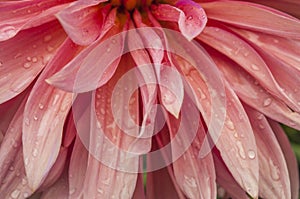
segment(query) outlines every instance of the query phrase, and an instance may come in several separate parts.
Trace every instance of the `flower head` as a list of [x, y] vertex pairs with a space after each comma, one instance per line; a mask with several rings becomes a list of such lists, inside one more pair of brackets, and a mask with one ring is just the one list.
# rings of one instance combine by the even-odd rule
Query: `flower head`
[[[34, 194], [40, 194], [42, 198], [216, 198], [218, 189], [220, 197], [245, 198], [298, 198], [299, 184], [297, 163], [286, 136], [279, 123], [300, 130], [300, 53], [300, 20], [274, 8], [280, 9], [298, 17], [292, 6], [300, 7], [299, 2], [281, 0], [276, 3], [252, 1], [152, 0], [85, 0], [73, 1], [55, 0], [37, 1], [0, 1], [0, 108], [3, 113], [0, 124], [0, 198], [28, 198]], [[288, 9], [280, 6], [286, 4]]]

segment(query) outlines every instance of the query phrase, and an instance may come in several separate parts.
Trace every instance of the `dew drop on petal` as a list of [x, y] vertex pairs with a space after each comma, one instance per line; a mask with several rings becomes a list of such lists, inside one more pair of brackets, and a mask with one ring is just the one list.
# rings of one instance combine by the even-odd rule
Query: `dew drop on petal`
[[103, 194], [103, 190], [101, 188], [97, 188], [97, 192], [101, 194]]
[[250, 159], [254, 159], [256, 156], [256, 155], [255, 151], [251, 150], [248, 151], [248, 156]]
[[238, 149], [239, 154], [242, 159], [245, 159], [246, 157], [246, 155], [242, 144], [239, 140], [238, 142], [237, 140], [236, 145]]
[[194, 187], [198, 187], [197, 186], [195, 179], [193, 177], [189, 177], [185, 175], [184, 176], [185, 182], [188, 186], [196, 188]]
[[41, 103], [40, 102], [38, 106], [40, 107], [38, 108], [42, 110], [44, 107], [45, 106]]
[[0, 35], [0, 39], [2, 40], [13, 37], [15, 34], [16, 36], [17, 30], [14, 28], [16, 27], [10, 26], [3, 26], [5, 27], [1, 28]]
[[25, 192], [24, 191], [23, 196], [24, 198], [28, 198], [29, 197], [29, 193]]
[[38, 119], [39, 118], [35, 115], [34, 114], [33, 118], [36, 122]]
[[271, 159], [269, 159], [269, 165], [272, 179], [275, 180], [279, 180], [280, 176], [280, 172], [278, 166], [277, 167]]
[[251, 67], [253, 70], [258, 71], [259, 69], [259, 68], [256, 64], [252, 64]]
[[31, 62], [27, 62], [23, 64], [23, 66], [26, 70], [27, 69], [31, 67]]
[[226, 123], [225, 123], [228, 128], [228, 129], [233, 130], [235, 129], [235, 127], [232, 121], [231, 120], [227, 120]]
[[38, 151], [35, 147], [32, 152], [32, 156], [35, 157], [37, 157], [38, 153]]
[[264, 100], [263, 103], [264, 108], [265, 107], [269, 106], [272, 102], [272, 99], [270, 98], [268, 98]]
[[11, 193], [11, 195], [10, 196], [14, 199], [18, 198], [20, 194], [20, 190], [16, 189]]
[[44, 38], [44, 42], [49, 42], [52, 38], [52, 36], [50, 35], [46, 35]]
[[24, 178], [22, 178], [21, 184], [24, 186], [27, 184], [27, 180]]
[[187, 16], [187, 20], [192, 20], [193, 18], [193, 16], [191, 14], [188, 18]]
[[37, 57], [33, 57], [32, 60], [33, 63], [36, 63], [38, 61]]
[[69, 191], [69, 195], [71, 195], [75, 193], [76, 189], [77, 188], [71, 188]]

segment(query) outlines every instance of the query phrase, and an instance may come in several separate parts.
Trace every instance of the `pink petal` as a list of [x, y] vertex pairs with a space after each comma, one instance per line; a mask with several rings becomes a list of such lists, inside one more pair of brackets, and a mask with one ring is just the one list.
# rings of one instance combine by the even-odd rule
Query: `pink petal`
[[231, 33], [221, 29], [213, 27], [206, 27], [202, 34], [198, 38], [227, 56], [231, 59], [236, 62], [242, 67], [250, 74], [257, 79], [258, 82], [271, 93], [279, 98], [281, 98], [292, 107], [295, 107], [292, 102], [290, 102], [289, 98], [282, 90], [280, 86], [277, 82], [266, 64], [259, 54], [248, 44], [242, 40], [238, 37]]
[[[103, 85], [111, 78], [115, 71], [117, 67], [120, 60], [120, 56], [122, 55], [124, 44], [124, 39], [125, 33], [117, 35], [121, 30], [120, 23], [115, 22], [116, 16], [116, 8], [110, 12], [107, 20], [106, 20], [104, 29], [101, 36], [99, 37], [97, 41], [85, 49], [61, 70], [49, 79], [46, 79], [48, 83], [67, 91], [74, 92], [84, 92], [88, 91], [93, 90]], [[107, 33], [103, 38], [103, 34], [107, 32]]]
[[[181, 120], [176, 120], [171, 117], [167, 120], [170, 131], [172, 143], [174, 143], [172, 146], [172, 152], [174, 161], [173, 164], [174, 174], [176, 178], [177, 182], [181, 189], [185, 194], [189, 198], [216, 198], [215, 170], [213, 160], [211, 153], [208, 154], [204, 157], [198, 157], [201, 146], [205, 138], [206, 133], [203, 126], [199, 121], [199, 115], [197, 121], [194, 111], [198, 111], [196, 107], [193, 111], [190, 107], [191, 103], [186, 97], [182, 109], [181, 116]], [[184, 149], [185, 150], [182, 156], [177, 159], [175, 155]], [[200, 123], [199, 127], [195, 129], [195, 124], [193, 124], [198, 122]], [[195, 137], [194, 140], [189, 140], [193, 133]]]
[[45, 180], [39, 188], [40, 191], [45, 190], [46, 190], [56, 182], [61, 176], [65, 168], [65, 166], [67, 159], [68, 152], [67, 148], [61, 147], [57, 158], [55, 162]]
[[176, 3], [175, 7], [172, 6], [167, 4], [160, 4], [157, 6], [152, 6], [152, 12], [157, 19], [160, 20], [166, 21], [177, 22], [179, 27], [179, 29], [183, 35], [184, 36], [189, 40], [193, 39], [201, 33], [205, 26], [207, 22], [207, 17], [203, 8], [198, 4], [192, 1], [188, 0], [181, 0]]
[[67, 199], [68, 197], [68, 185], [67, 172], [63, 172], [65, 173], [59, 178], [61, 179], [57, 180], [55, 184], [51, 187], [44, 191], [41, 197], [39, 198], [44, 199], [54, 198], [59, 199]]
[[299, 58], [300, 54], [299, 50], [300, 46], [300, 42], [299, 41], [281, 37], [266, 34], [238, 29], [233, 29], [234, 31], [251, 42], [265, 51], [274, 55], [283, 61], [300, 71], [300, 63]]
[[0, 50], [0, 84], [1, 88], [0, 95], [0, 104], [10, 99], [19, 94], [27, 88], [40, 72], [49, 61], [63, 41], [66, 36], [59, 24], [55, 21], [38, 27], [29, 29], [21, 32], [11, 40], [0, 42], [1, 47]]
[[47, 23], [55, 19], [54, 15], [59, 11], [67, 6], [65, 3], [69, 2], [71, 0], [64, 0], [59, 3], [55, 0], [50, 0], [45, 3], [43, 0], [38, 0], [33, 3], [30, 1], [10, 1], [0, 2], [0, 10], [1, 14], [0, 19], [0, 41], [3, 41], [13, 37], [21, 30], [37, 26], [43, 24]]
[[299, 31], [300, 33], [300, 22], [299, 20], [279, 11], [258, 4], [254, 4], [246, 2], [232, 1], [219, 1], [215, 2], [205, 3], [201, 4], [207, 13], [209, 18], [213, 19], [227, 23], [244, 28], [258, 31], [276, 35], [289, 38], [300, 39]]
[[85, 147], [82, 143], [80, 139], [81, 138], [77, 136], [75, 142], [71, 157], [69, 169], [69, 197], [78, 198], [80, 197], [81, 193], [82, 186], [84, 182], [88, 159], [88, 152]]
[[[260, 177], [259, 180], [259, 195], [263, 198], [272, 198], [277, 199], [291, 198], [290, 183], [288, 171], [284, 156], [279, 145], [275, 136], [265, 117], [260, 113], [253, 109], [245, 105], [245, 109], [250, 120], [254, 132], [258, 150], [259, 168]], [[255, 158], [256, 155], [252, 152], [248, 152], [248, 156], [251, 158]]]
[[286, 161], [289, 173], [291, 191], [292, 199], [298, 199], [299, 193], [299, 174], [297, 162], [294, 152], [286, 135], [281, 126], [276, 122], [272, 120], [268, 119], [270, 125], [280, 145], [282, 151], [285, 157], [285, 161]]
[[57, 16], [62, 25], [67, 33], [74, 43], [81, 45], [89, 45], [93, 42], [100, 36], [105, 19], [111, 8], [110, 4], [101, 8], [97, 6], [93, 6], [83, 1], [78, 1], [67, 8], [61, 11]]
[[235, 63], [230, 60], [224, 56], [219, 54], [211, 53], [211, 55], [218, 66], [239, 97], [243, 101], [250, 106], [271, 118], [294, 128], [300, 129], [300, 114], [294, 112], [285, 104], [281, 101], [276, 98], [267, 91], [252, 77]]
[[[132, 61], [129, 56], [123, 56], [116, 72], [112, 78], [108, 83], [98, 89], [95, 94], [95, 104], [91, 104], [95, 110], [92, 114], [91, 119], [90, 136], [90, 142], [88, 146], [90, 154], [88, 161], [87, 170], [83, 190], [83, 196], [87, 198], [105, 198], [113, 196], [123, 198], [131, 198], [135, 188], [137, 177], [139, 159], [137, 154], [149, 151], [150, 146], [141, 142], [136, 142], [139, 132], [139, 127], [135, 124], [139, 121], [138, 92], [133, 92], [130, 99], [125, 97], [129, 93], [131, 94], [132, 88], [137, 88], [135, 84], [136, 80], [134, 74], [131, 75], [132, 82], [127, 80], [125, 84], [123, 83], [117, 84], [129, 69], [132, 65]], [[91, 183], [95, 186], [90, 186]], [[126, 118], [125, 120], [121, 118]]]
[[246, 193], [239, 185], [234, 178], [230, 172], [227, 168], [225, 164], [220, 156], [218, 151], [216, 149], [213, 156], [216, 173], [216, 182], [226, 190], [226, 192], [228, 192], [233, 199], [247, 199], [249, 198]]
[[[62, 135], [64, 123], [72, 103], [72, 94], [61, 90], [46, 84], [45, 79], [60, 69], [74, 56], [75, 56], [80, 48], [74, 44], [70, 40], [66, 40], [56, 54], [56, 55], [46, 67], [42, 74], [40, 75], [31, 92], [26, 105], [24, 113], [23, 132], [23, 141], [24, 159], [28, 164], [25, 165], [27, 175], [29, 179], [29, 183], [33, 190], [36, 190], [44, 179], [54, 163], [58, 154], [62, 140]], [[64, 60], [60, 58], [64, 56]]]
[[74, 139], [77, 132], [76, 129], [74, 122], [73, 114], [71, 114], [73, 113], [69, 114], [68, 121], [66, 124], [65, 132], [64, 133], [63, 137], [62, 146], [67, 147], [71, 145]]
[[226, 92], [227, 101], [226, 108], [226, 116], [225, 125], [221, 134], [216, 144], [216, 146], [220, 152], [222, 158], [233, 176], [240, 186], [254, 198], [256, 198], [258, 194], [258, 159], [249, 157], [249, 153], [257, 154], [256, 144], [252, 129], [250, 123], [241, 103], [236, 95], [232, 89], [227, 85]]

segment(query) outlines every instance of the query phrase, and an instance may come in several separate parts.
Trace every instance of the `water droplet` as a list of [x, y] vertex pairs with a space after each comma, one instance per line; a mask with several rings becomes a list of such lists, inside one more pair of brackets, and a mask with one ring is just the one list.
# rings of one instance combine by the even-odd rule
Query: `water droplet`
[[259, 114], [257, 117], [258, 120], [262, 120], [263, 118], [263, 114]]
[[274, 180], [279, 180], [280, 176], [280, 172], [278, 166], [276, 166], [272, 160], [273, 159], [269, 159], [269, 166], [270, 168], [271, 176], [273, 179]]
[[21, 184], [25, 186], [27, 184], [27, 180], [24, 178], [22, 178]]
[[238, 148], [239, 154], [242, 159], [245, 159], [246, 157], [246, 156], [242, 143], [239, 141], [237, 141], [236, 144]]
[[32, 45], [32, 48], [35, 49], [37, 48], [37, 45]]
[[252, 64], [251, 67], [253, 70], [258, 71], [259, 69], [259, 68], [256, 64]]
[[41, 103], [40, 102], [38, 106], [40, 107], [38, 108], [42, 110], [44, 107], [45, 106]]
[[49, 44], [46, 48], [46, 49], [48, 52], [52, 52], [54, 49], [55, 48], [50, 45]]
[[100, 113], [104, 115], [106, 112], [104, 108], [101, 108], [100, 111]]
[[111, 52], [111, 48], [107, 48], [106, 51], [107, 53]]
[[44, 42], [49, 42], [52, 38], [52, 36], [50, 35], [46, 35], [44, 38]]
[[23, 67], [27, 69], [31, 67], [31, 62], [27, 62], [23, 64]]
[[32, 60], [30, 56], [29, 55], [26, 59], [27, 61], [31, 61]]
[[259, 128], [261, 129], [265, 129], [265, 126], [263, 124], [259, 124]]
[[116, 40], [114, 39], [112, 39], [112, 44], [116, 44]]
[[197, 185], [195, 179], [193, 177], [189, 177], [185, 175], [184, 176], [185, 182], [188, 186], [193, 187], [197, 187]]
[[269, 106], [272, 102], [272, 99], [270, 98], [268, 98], [264, 100], [263, 105], [265, 107]]
[[17, 30], [14, 28], [16, 27], [10, 26], [5, 26], [1, 29], [0, 34], [0, 38], [1, 40], [5, 40], [14, 36], [15, 34], [16, 36]]
[[69, 195], [71, 195], [75, 193], [76, 192], [76, 188], [71, 188], [69, 191]]
[[32, 152], [32, 156], [37, 157], [38, 153], [38, 151], [35, 147]]
[[273, 39], [274, 44], [275, 43], [279, 43], [280, 42], [276, 39]]
[[187, 16], [187, 20], [192, 20], [193, 18], [193, 16], [191, 14], [188, 18]]
[[31, 9], [30, 11], [28, 8], [27, 13], [31, 13]]
[[255, 151], [251, 150], [248, 151], [248, 156], [250, 159], [254, 159], [256, 156], [256, 155]]
[[17, 189], [13, 191], [10, 196], [14, 199], [18, 198], [18, 197], [20, 194], [20, 190]]
[[110, 184], [110, 178], [105, 178], [107, 179], [103, 179], [102, 182], [103, 184], [108, 185]]
[[23, 196], [24, 198], [28, 198], [29, 197], [29, 193], [25, 192], [24, 191]]
[[14, 169], [13, 165], [12, 167], [11, 165], [9, 168], [10, 171], [13, 171]]
[[167, 105], [173, 104], [176, 100], [176, 97], [171, 91], [167, 90], [163, 95], [163, 99], [162, 97], [163, 102]]
[[58, 101], [60, 97], [60, 96], [61, 95], [57, 94], [55, 95], [54, 95], [52, 103], [52, 106], [55, 106]]
[[36, 122], [38, 119], [39, 118], [35, 115], [34, 114], [33, 118]]
[[101, 188], [97, 188], [97, 192], [101, 194], [103, 194], [103, 190]]
[[226, 123], [225, 123], [228, 128], [228, 129], [233, 130], [235, 129], [235, 127], [232, 121], [230, 120], [226, 120]]
[[36, 63], [38, 61], [37, 57], [33, 57], [32, 60], [33, 63]]
[[30, 121], [28, 117], [24, 119], [24, 123], [28, 126], [30, 125]]
[[24, 164], [27, 166], [29, 163], [29, 158], [25, 158], [24, 160]]

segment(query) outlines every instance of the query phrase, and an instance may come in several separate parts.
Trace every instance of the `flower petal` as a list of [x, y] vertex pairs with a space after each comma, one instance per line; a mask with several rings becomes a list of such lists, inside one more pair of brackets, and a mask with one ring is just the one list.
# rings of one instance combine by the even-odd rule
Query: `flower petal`
[[63, 175], [57, 180], [53, 186], [44, 191], [41, 197], [39, 198], [44, 199], [52, 198], [61, 199], [67, 199], [68, 197], [68, 187], [67, 172], [65, 171]]
[[267, 91], [261, 86], [259, 84], [257, 80], [252, 77], [235, 63], [227, 58], [218, 53], [214, 52], [210, 52], [215, 62], [223, 73], [229, 83], [241, 100], [253, 108], [257, 110], [271, 118], [294, 128], [300, 129], [300, 114], [294, 112], [285, 104], [281, 101], [276, 98]]
[[74, 114], [70, 113], [67, 120], [68, 120], [66, 124], [65, 124], [66, 126], [63, 136], [62, 146], [67, 147], [69, 147], [72, 143], [75, 137], [77, 132], [76, 129], [74, 121], [73, 115]]
[[[117, 67], [120, 60], [120, 56], [122, 55], [124, 44], [124, 38], [125, 34], [117, 34], [121, 32], [121, 23], [115, 22], [116, 18], [116, 9], [113, 9], [110, 13], [105, 23], [105, 26], [101, 35], [98, 40], [84, 50], [63, 68], [63, 69], [47, 80], [48, 83], [53, 85], [64, 90], [72, 92], [84, 92], [96, 89], [104, 84], [111, 78], [115, 71]], [[107, 31], [107, 33], [103, 38], [103, 36]]]
[[[170, 116], [167, 122], [171, 136], [172, 144], [173, 142], [172, 148], [173, 160], [175, 160], [173, 163], [174, 174], [176, 178], [178, 184], [182, 190], [188, 198], [216, 198], [215, 170], [213, 160], [211, 153], [209, 153], [204, 157], [198, 157], [200, 149], [202, 144], [205, 139], [206, 133], [204, 128], [201, 122], [199, 121], [200, 117], [198, 115], [198, 121], [196, 118], [197, 113], [193, 113], [193, 109], [190, 108], [191, 102], [186, 97], [182, 107], [181, 116], [181, 120], [176, 120]], [[176, 154], [180, 153], [184, 148], [185, 150], [182, 156], [177, 159]], [[191, 141], [189, 137], [193, 136], [193, 130], [196, 137]], [[198, 129], [195, 129], [195, 123], [199, 123]], [[196, 107], [194, 110], [199, 111]], [[177, 137], [178, 140], [174, 139]]]
[[291, 191], [292, 199], [298, 199], [299, 193], [299, 172], [296, 158], [287, 136], [280, 125], [276, 122], [270, 119], [268, 119], [270, 125], [280, 145], [282, 151], [285, 157], [285, 161], [286, 161], [289, 173]]
[[213, 155], [216, 174], [216, 182], [226, 190], [226, 192], [228, 192], [233, 199], [247, 199], [249, 198], [246, 193], [239, 185], [230, 172], [227, 168], [225, 164], [220, 156], [219, 151], [215, 150], [214, 151]]
[[[74, 44], [70, 40], [66, 40], [56, 54], [56, 55], [46, 67], [35, 84], [31, 92], [26, 105], [24, 113], [23, 131], [23, 135], [22, 139], [23, 141], [24, 159], [28, 164], [25, 165], [27, 175], [29, 179], [29, 183], [33, 190], [36, 190], [42, 182], [56, 160], [62, 140], [62, 135], [64, 123], [72, 103], [72, 94], [53, 87], [45, 82], [46, 78], [54, 73], [64, 66], [70, 59], [77, 54], [80, 48]], [[60, 58], [64, 56], [64, 60]]]
[[145, 193], [144, 190], [144, 182], [143, 175], [144, 175], [143, 173], [139, 173], [137, 178], [137, 182], [134, 193], [132, 199], [146, 199]]
[[78, 1], [69, 7], [63, 10], [57, 14], [58, 19], [73, 42], [80, 45], [89, 45], [97, 39], [100, 35], [106, 18], [108, 14], [111, 7], [110, 5], [105, 6], [101, 8], [97, 6], [93, 6], [83, 1]]
[[0, 42], [11, 38], [15, 36], [20, 30], [29, 28], [37, 26], [54, 20], [55, 18], [54, 14], [55, 14], [60, 10], [64, 8], [69, 4], [65, 4], [71, 0], [64, 0], [59, 2], [59, 3], [55, 0], [50, 0], [45, 3], [43, 0], [38, 0], [34, 2], [34, 4], [30, 1], [8, 1], [0, 2], [0, 10], [1, 14], [0, 19]]
[[279, 98], [282, 98], [290, 106], [294, 108], [296, 106], [290, 100], [288, 96], [282, 91], [282, 89], [275, 79], [270, 70], [260, 55], [247, 43], [235, 35], [231, 33], [221, 29], [214, 27], [206, 27], [202, 34], [198, 38], [202, 41], [206, 43], [227, 56], [231, 59], [236, 62], [242, 67], [250, 74], [255, 77], [258, 82], [271, 93]]
[[300, 33], [300, 21], [284, 13], [271, 8], [260, 5], [247, 2], [237, 1], [217, 1], [213, 2], [205, 3], [201, 4], [207, 13], [208, 17], [219, 21], [227, 23], [244, 28], [258, 31], [289, 38], [300, 39], [299, 31]]
[[66, 37], [62, 29], [57, 21], [48, 23], [41, 26], [22, 31], [14, 38], [0, 43], [1, 46], [0, 51], [0, 84], [1, 88], [0, 93], [0, 104], [10, 99], [19, 94], [28, 87], [48, 62]]
[[[260, 113], [253, 109], [245, 105], [245, 109], [250, 120], [254, 132], [258, 150], [259, 168], [260, 177], [259, 180], [259, 195], [263, 198], [286, 199], [291, 198], [289, 174], [288, 171], [284, 156], [273, 132], [265, 117]], [[248, 151], [248, 156], [251, 158], [255, 158], [256, 155], [252, 152]]]
[[189, 40], [193, 39], [201, 33], [205, 26], [207, 22], [207, 17], [203, 8], [198, 4], [193, 1], [189, 0], [181, 0], [176, 3], [175, 7], [172, 6], [167, 4], [160, 4], [157, 6], [152, 6], [152, 12], [155, 17], [159, 20], [167, 21], [176, 22], [178, 23], [179, 29], [183, 35], [184, 36]]

